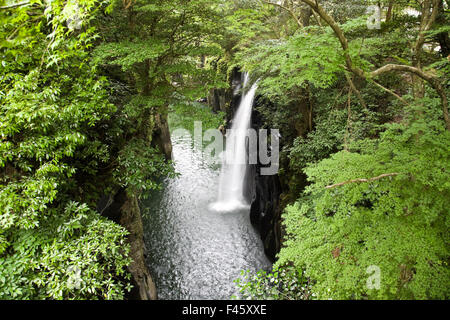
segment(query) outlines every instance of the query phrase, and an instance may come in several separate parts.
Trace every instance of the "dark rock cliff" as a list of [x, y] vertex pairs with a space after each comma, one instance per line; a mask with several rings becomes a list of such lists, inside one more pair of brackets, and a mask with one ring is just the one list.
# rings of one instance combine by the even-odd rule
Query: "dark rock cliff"
[[275, 262], [275, 258], [281, 247], [282, 230], [281, 227], [281, 215], [282, 209], [280, 205], [280, 197], [282, 193], [281, 186], [278, 175], [270, 176], [264, 176], [260, 174], [260, 165], [253, 165], [249, 170], [249, 183], [252, 190], [251, 199], [250, 219], [253, 226], [258, 230], [264, 245], [265, 252], [268, 258]]
[[[264, 245], [265, 252], [269, 259], [274, 260], [281, 247], [282, 232], [281, 223], [281, 214], [283, 209], [280, 202], [280, 198], [282, 194], [282, 186], [280, 182], [280, 178], [278, 174], [269, 176], [265, 175], [261, 175], [261, 171], [262, 165], [259, 164], [250, 166], [248, 174], [248, 180], [251, 185], [249, 194], [251, 202], [250, 217], [252, 225], [258, 230]], [[255, 99], [251, 123], [253, 129], [258, 130], [263, 128], [264, 124], [261, 116], [257, 110], [258, 104], [262, 98], [258, 97]]]
[[132, 300], [157, 300], [157, 290], [145, 261], [146, 250], [143, 237], [143, 227], [141, 213], [137, 198], [129, 195], [123, 189], [118, 191], [114, 197], [106, 196], [101, 199], [98, 205], [98, 211], [104, 216], [112, 220], [126, 228], [130, 234], [127, 239], [130, 245], [130, 257], [132, 261], [128, 268], [132, 276], [132, 281], [133, 287], [132, 291], [128, 294], [127, 299]]
[[227, 120], [231, 120], [234, 113], [239, 104], [240, 96], [238, 92], [241, 88], [241, 80], [242, 74], [236, 67], [232, 72], [230, 77], [229, 82], [230, 87], [221, 89], [212, 89], [207, 99], [208, 104], [215, 113], [220, 111], [225, 112], [227, 116]]

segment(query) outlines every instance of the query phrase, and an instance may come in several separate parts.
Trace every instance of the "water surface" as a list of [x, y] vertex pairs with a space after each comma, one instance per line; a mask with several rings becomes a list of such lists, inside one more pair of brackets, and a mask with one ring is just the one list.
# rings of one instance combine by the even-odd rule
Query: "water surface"
[[209, 167], [193, 149], [190, 140], [185, 138], [179, 138], [173, 140], [173, 152], [176, 170], [180, 175], [176, 178], [166, 180], [162, 191], [153, 192], [143, 205], [150, 210], [144, 218], [145, 240], [149, 255], [147, 261], [158, 290], [159, 299], [228, 299], [233, 295], [238, 293], [233, 281], [239, 277], [241, 269], [255, 271], [270, 268], [270, 263], [264, 254], [262, 244], [259, 236], [251, 225], [248, 208], [229, 212], [218, 212], [210, 209], [211, 204], [217, 200], [219, 175], [220, 170]]

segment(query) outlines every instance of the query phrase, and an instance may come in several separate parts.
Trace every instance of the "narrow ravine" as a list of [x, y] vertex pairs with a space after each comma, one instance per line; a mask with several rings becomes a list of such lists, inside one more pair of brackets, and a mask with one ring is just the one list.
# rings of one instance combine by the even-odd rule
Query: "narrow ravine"
[[173, 139], [173, 152], [176, 171], [180, 174], [177, 178], [165, 180], [162, 191], [152, 193], [144, 207], [149, 210], [144, 219], [145, 241], [149, 253], [148, 264], [156, 283], [159, 299], [228, 299], [237, 292], [234, 282], [240, 275], [240, 270], [252, 270], [269, 269], [271, 265], [264, 253], [260, 238], [250, 223], [248, 208], [222, 213], [209, 209], [210, 205], [217, 200], [219, 175], [220, 171], [209, 167], [194, 150], [190, 139]]

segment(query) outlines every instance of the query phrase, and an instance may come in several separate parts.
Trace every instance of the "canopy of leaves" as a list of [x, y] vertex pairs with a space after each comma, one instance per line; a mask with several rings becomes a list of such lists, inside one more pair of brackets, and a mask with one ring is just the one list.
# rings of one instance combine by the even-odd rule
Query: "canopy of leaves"
[[[280, 175], [283, 186], [282, 205], [287, 206], [282, 220], [286, 234], [274, 271], [297, 276], [297, 288], [280, 292], [275, 280], [283, 283], [283, 277], [261, 274], [238, 282], [244, 296], [274, 299], [320, 298], [328, 299], [449, 299], [448, 237], [449, 161], [449, 137], [440, 108], [445, 104], [436, 99], [436, 92], [408, 73], [388, 73], [376, 79], [362, 78], [351, 73], [344, 58], [347, 53], [353, 64], [366, 73], [387, 64], [418, 65], [414, 49], [424, 17], [432, 11], [423, 7], [428, 1], [345, 1], [323, 0], [320, 4], [342, 32], [348, 43], [348, 51], [344, 51], [335, 31], [315, 12], [304, 20], [305, 1], [286, 0], [282, 1], [260, 1], [251, 7], [261, 9], [260, 15], [248, 14], [258, 26], [252, 26], [251, 30], [272, 30], [252, 36], [235, 55], [235, 63], [252, 72], [260, 85], [259, 93], [272, 103], [262, 103], [257, 98], [257, 107], [265, 126], [281, 128], [283, 148]], [[448, 83], [448, 36], [445, 25], [448, 19], [448, 2], [437, 1], [440, 10], [436, 21], [424, 35], [426, 45], [420, 49], [420, 67], [444, 86]], [[369, 4], [380, 5], [383, 21], [379, 30], [368, 30], [367, 25], [367, 8]], [[371, 289], [368, 283], [373, 265], [381, 271], [380, 289]], [[279, 24], [270, 29], [269, 19], [261, 12], [274, 13]], [[410, 15], [411, 9], [418, 10], [419, 15]]]
[[[428, 120], [416, 120], [408, 125], [400, 124], [389, 125], [379, 140], [362, 140], [353, 152], [342, 151], [306, 169], [311, 185], [306, 189], [304, 198], [300, 198], [297, 204], [288, 207], [284, 217], [288, 238], [285, 248], [281, 251], [277, 265], [282, 265], [288, 262], [306, 273], [314, 282], [313, 291], [321, 299], [447, 299], [449, 294], [450, 275], [448, 265], [448, 229], [449, 225], [448, 204], [450, 193], [449, 175], [447, 166], [450, 161], [449, 149], [450, 133], [443, 128], [440, 121], [433, 120], [433, 110], [428, 110]], [[369, 266], [378, 266], [381, 271], [381, 285], [379, 291], [366, 286], [369, 276], [366, 272]], [[390, 177], [363, 182], [353, 181], [357, 177], [366, 179], [380, 176], [384, 174], [395, 174]], [[343, 182], [348, 183], [327, 189], [324, 187]]]
[[[29, 5], [0, 11], [0, 37], [2, 41], [0, 49], [1, 70], [0, 75], [0, 166], [2, 170], [0, 176], [0, 299], [122, 299], [127, 289], [124, 280], [130, 277], [125, 270], [130, 261], [128, 255], [127, 233], [123, 228], [104, 218], [93, 210], [93, 202], [103, 187], [101, 183], [96, 185], [96, 192], [89, 193], [101, 166], [110, 160], [109, 148], [99, 135], [100, 127], [110, 120], [117, 108], [109, 102], [106, 78], [99, 77], [95, 68], [88, 65], [88, 52], [96, 33], [88, 26], [87, 17], [101, 4], [94, 1], [53, 1], [50, 7], [38, 1], [30, 1]], [[67, 12], [76, 8], [81, 29], [73, 30], [69, 18], [75, 18]], [[76, 286], [71, 286], [74, 274], [67, 270], [76, 270], [78, 277]], [[83, 179], [93, 177], [89, 183]]]

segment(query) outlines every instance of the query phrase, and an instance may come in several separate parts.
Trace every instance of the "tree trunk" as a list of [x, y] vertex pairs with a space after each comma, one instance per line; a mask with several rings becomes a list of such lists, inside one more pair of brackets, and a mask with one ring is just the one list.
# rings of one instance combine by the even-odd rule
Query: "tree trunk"
[[145, 245], [143, 239], [143, 225], [139, 206], [136, 197], [127, 197], [127, 199], [121, 208], [120, 224], [126, 228], [130, 233], [128, 240], [130, 244], [130, 257], [132, 258], [132, 262], [128, 268], [133, 277], [133, 281], [135, 287], [130, 298], [140, 300], [157, 300], [157, 291], [145, 261]]
[[[450, 54], [450, 40], [449, 33], [447, 32], [442, 32], [437, 35], [437, 39], [440, 45], [441, 49], [441, 53], [444, 58], [449, 56]], [[441, 25], [445, 25], [446, 23], [446, 19], [445, 15], [446, 15], [444, 8], [443, 1], [440, 1], [439, 4], [438, 11], [438, 15], [436, 21], [436, 22]]]
[[168, 115], [159, 113], [155, 117], [155, 126], [152, 139], [154, 146], [158, 147], [163, 154], [167, 160], [172, 160], [172, 145], [169, 127], [168, 122]]
[[388, 5], [388, 10], [386, 16], [386, 22], [390, 22], [392, 18], [392, 17], [394, 2], [395, 1], [391, 0]]

